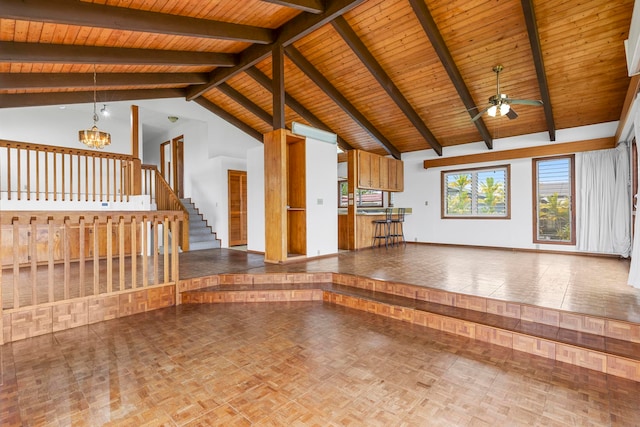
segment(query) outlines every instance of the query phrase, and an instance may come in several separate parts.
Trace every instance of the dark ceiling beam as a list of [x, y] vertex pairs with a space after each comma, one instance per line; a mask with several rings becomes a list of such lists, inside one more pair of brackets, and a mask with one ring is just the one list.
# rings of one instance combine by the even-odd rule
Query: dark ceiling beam
[[543, 105], [550, 141], [556, 141], [556, 131], [546, 73], [542, 56], [542, 52], [535, 13], [532, 0], [521, 0], [529, 39], [536, 71], [541, 98]]
[[324, 8], [321, 0], [291, 0], [287, 1], [281, 0], [263, 0], [263, 1], [304, 11], [305, 12], [314, 13], [318, 14], [323, 12]]
[[[94, 87], [93, 73], [0, 73], [0, 89], [41, 89], [87, 87]], [[99, 73], [96, 82], [96, 87], [126, 86], [185, 85], [202, 83], [206, 82], [207, 73]]]
[[[476, 104], [472, 97], [438, 28], [428, 8], [423, 0], [409, 0], [415, 14], [428, 37], [441, 62], [449, 76], [471, 118], [475, 116]], [[488, 129], [481, 117], [474, 122], [488, 149], [493, 149], [493, 141]]]
[[[93, 102], [93, 91], [83, 91], [81, 92], [58, 92], [54, 93], [50, 92], [38, 93], [14, 94], [0, 94], [0, 108], [9, 108], [39, 106], [76, 104]], [[141, 89], [139, 90], [129, 90], [97, 91], [97, 97], [98, 103], [147, 99], [174, 98], [183, 98], [185, 93], [184, 89]]]
[[300, 52], [291, 45], [285, 49], [285, 53], [295, 64], [301, 70], [322, 90], [355, 121], [364, 129], [391, 155], [397, 159], [401, 158], [400, 152], [373, 124], [332, 85]]
[[442, 155], [442, 146], [409, 102], [393, 82], [392, 80], [347, 22], [341, 15], [332, 22], [333, 27], [341, 36], [382, 87], [401, 110], [435, 152], [440, 156]]
[[204, 108], [213, 113], [217, 115], [222, 119], [228, 122], [242, 131], [261, 142], [263, 142], [263, 134], [251, 127], [234, 116], [230, 114], [220, 107], [203, 97], [199, 97], [193, 101], [200, 105]]
[[271, 29], [189, 17], [140, 10], [72, 0], [0, 0], [0, 18], [51, 23], [59, 23], [89, 27], [107, 28], [118, 30], [167, 34], [191, 37], [223, 39], [253, 43], [268, 44], [273, 42], [275, 38], [275, 32]]
[[[285, 93], [285, 104], [287, 105], [313, 126], [320, 129], [335, 133], [331, 128], [307, 109], [298, 101], [286, 92]], [[245, 71], [249, 75], [267, 90], [271, 92], [272, 90], [272, 80], [258, 69], [255, 67], [251, 67]], [[350, 144], [338, 135], [338, 139], [337, 143], [340, 148], [344, 150], [352, 150], [353, 148]]]
[[[330, 22], [337, 17], [351, 10], [366, 0], [327, 0], [327, 5], [323, 13], [317, 14], [301, 13], [278, 29], [279, 35], [276, 42], [286, 47], [310, 33]], [[252, 45], [239, 54], [237, 65], [227, 69], [217, 69], [212, 72], [208, 83], [203, 85], [195, 85], [188, 89], [187, 100], [192, 100], [219, 84], [257, 64], [271, 54], [272, 46]]]
[[253, 114], [271, 126], [273, 122], [273, 116], [267, 112], [260, 107], [238, 91], [226, 83], [217, 86], [217, 89], [236, 102]]
[[209, 66], [230, 67], [236, 65], [236, 58], [234, 54], [220, 53], [161, 50], [151, 49], [99, 47], [72, 45], [47, 44], [12, 42], [0, 42], [0, 62], [29, 63], [99, 64], [138, 65], [157, 65], [198, 66], [202, 65]]
[[274, 130], [279, 129], [285, 129], [285, 86], [284, 63], [284, 51], [282, 45], [275, 45], [272, 54], [272, 73], [273, 77], [272, 88], [272, 101], [273, 121], [272, 125]]

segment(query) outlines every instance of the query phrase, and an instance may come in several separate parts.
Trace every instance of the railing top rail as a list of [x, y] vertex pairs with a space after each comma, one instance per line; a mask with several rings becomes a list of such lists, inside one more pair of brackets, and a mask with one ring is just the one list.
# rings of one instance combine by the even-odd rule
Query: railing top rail
[[96, 217], [99, 223], [106, 222], [108, 218], [118, 221], [122, 218], [129, 220], [135, 217], [138, 222], [144, 219], [152, 221], [164, 220], [165, 219], [183, 220], [185, 215], [184, 211], [176, 210], [162, 210], [160, 211], [52, 211], [2, 211], [0, 218], [0, 225], [11, 225], [17, 222], [21, 224], [27, 224], [33, 222], [37, 224], [45, 224], [49, 222], [63, 222], [68, 219], [71, 223], [78, 224], [82, 218], [87, 222], [93, 222]]
[[141, 169], [144, 169], [158, 171], [158, 169], [156, 165], [152, 164], [142, 164], [141, 167]]
[[94, 157], [110, 159], [129, 160], [127, 161], [133, 160], [133, 156], [125, 154], [104, 152], [67, 147], [53, 146], [44, 144], [15, 141], [0, 139], [0, 147], [3, 147], [19, 149], [27, 149], [37, 151], [56, 153], [82, 155], [90, 157]]

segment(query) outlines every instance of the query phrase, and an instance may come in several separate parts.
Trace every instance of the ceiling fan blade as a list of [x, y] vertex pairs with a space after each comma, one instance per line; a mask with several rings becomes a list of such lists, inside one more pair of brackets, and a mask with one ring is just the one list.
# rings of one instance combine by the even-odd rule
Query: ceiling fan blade
[[543, 102], [539, 100], [534, 100], [514, 99], [508, 99], [505, 101], [511, 104], [529, 105], [536, 106], [542, 106]]
[[515, 119], [519, 116], [518, 115], [513, 109], [514, 108], [510, 108], [506, 115], [510, 120]]
[[491, 106], [491, 105], [481, 111], [476, 115], [472, 118], [472, 122], [474, 122], [478, 120], [484, 113], [486, 113]]

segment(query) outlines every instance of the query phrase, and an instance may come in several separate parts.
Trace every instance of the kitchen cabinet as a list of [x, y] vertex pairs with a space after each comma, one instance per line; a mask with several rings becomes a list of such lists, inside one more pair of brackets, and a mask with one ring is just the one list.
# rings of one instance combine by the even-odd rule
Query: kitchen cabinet
[[358, 178], [357, 180], [358, 188], [370, 189], [399, 192], [403, 190], [404, 184], [403, 161], [381, 156], [372, 153], [358, 150]]

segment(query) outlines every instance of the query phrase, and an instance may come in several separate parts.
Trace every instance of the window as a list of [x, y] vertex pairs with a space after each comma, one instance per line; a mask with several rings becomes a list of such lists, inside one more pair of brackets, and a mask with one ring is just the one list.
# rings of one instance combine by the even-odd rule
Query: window
[[574, 190], [574, 155], [545, 158], [533, 159], [533, 171], [534, 177], [533, 181], [534, 232], [534, 243], [575, 244]]
[[510, 169], [508, 165], [489, 168], [460, 170], [452, 171], [443, 171], [441, 176], [442, 180], [442, 218], [495, 218], [506, 219], [510, 218], [510, 192], [509, 185]]
[[[357, 189], [356, 192], [356, 207], [383, 207], [383, 190]], [[344, 208], [348, 207], [348, 186], [347, 181], [338, 181], [339, 190], [338, 192], [339, 196], [338, 207]]]

